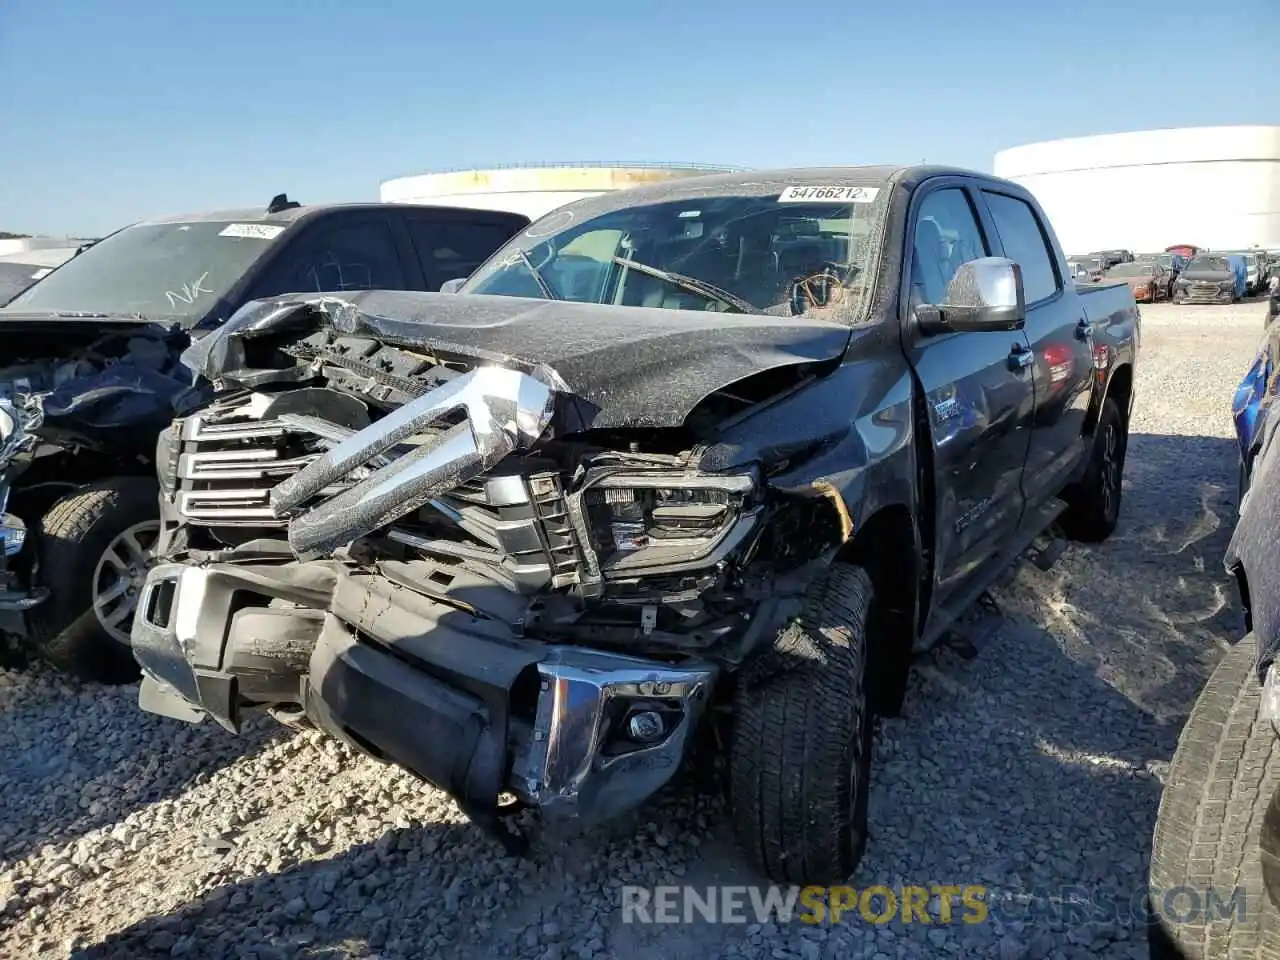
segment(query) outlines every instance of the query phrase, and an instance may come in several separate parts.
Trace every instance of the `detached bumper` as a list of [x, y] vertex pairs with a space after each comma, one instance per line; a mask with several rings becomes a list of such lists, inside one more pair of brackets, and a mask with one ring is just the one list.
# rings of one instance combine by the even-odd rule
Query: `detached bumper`
[[666, 783], [679, 765], [714, 684], [714, 667], [696, 663], [674, 667], [646, 660], [524, 639], [505, 626], [397, 585], [385, 577], [351, 572], [324, 561], [256, 567], [218, 564], [205, 567], [159, 566], [150, 572], [133, 630], [133, 649], [145, 675], [139, 704], [146, 710], [191, 721], [210, 716], [231, 730], [239, 729], [241, 709], [254, 704], [294, 703], [317, 725], [367, 754], [397, 764], [455, 797], [468, 815], [492, 818], [504, 789], [556, 819], [602, 820], [634, 807]]

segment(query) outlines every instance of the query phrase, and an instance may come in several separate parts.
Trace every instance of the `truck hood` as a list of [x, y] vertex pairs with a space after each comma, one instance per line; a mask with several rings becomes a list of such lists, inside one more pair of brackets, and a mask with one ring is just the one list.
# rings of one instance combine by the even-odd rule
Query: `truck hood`
[[1211, 282], [1222, 282], [1235, 281], [1235, 272], [1228, 270], [1213, 270], [1197, 269], [1195, 270], [1184, 270], [1179, 277], [1190, 281]]
[[396, 347], [542, 374], [556, 389], [577, 399], [574, 414], [580, 428], [679, 427], [703, 398], [737, 381], [775, 369], [834, 360], [842, 355], [852, 335], [850, 326], [802, 318], [618, 306], [485, 295], [379, 291], [362, 291], [342, 295], [302, 296], [247, 303], [217, 331], [188, 348], [182, 362], [213, 382], [233, 381], [247, 386], [296, 379], [296, 371], [254, 368], [246, 358], [262, 354], [249, 341], [292, 342], [326, 329], [340, 336], [372, 338]]

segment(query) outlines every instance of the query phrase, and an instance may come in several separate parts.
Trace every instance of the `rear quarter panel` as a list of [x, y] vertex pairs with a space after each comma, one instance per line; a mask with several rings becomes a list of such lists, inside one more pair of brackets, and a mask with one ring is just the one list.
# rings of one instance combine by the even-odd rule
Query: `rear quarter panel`
[[[1094, 379], [1088, 424], [1094, 424], [1103, 401], [1110, 391], [1115, 372], [1127, 365], [1133, 373], [1140, 347], [1141, 329], [1140, 311], [1126, 283], [1083, 285], [1077, 288], [1086, 315], [1093, 327], [1094, 351]], [[1131, 392], [1125, 415], [1131, 414], [1133, 396]]]

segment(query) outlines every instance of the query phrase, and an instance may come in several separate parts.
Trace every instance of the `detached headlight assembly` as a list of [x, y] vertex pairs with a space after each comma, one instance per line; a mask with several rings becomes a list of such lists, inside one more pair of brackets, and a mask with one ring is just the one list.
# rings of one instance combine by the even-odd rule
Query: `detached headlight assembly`
[[760, 509], [753, 503], [757, 484], [751, 475], [703, 475], [652, 473], [610, 475], [588, 484], [582, 495], [583, 510], [599, 565], [605, 576], [672, 573], [705, 567], [720, 560], [746, 538]]

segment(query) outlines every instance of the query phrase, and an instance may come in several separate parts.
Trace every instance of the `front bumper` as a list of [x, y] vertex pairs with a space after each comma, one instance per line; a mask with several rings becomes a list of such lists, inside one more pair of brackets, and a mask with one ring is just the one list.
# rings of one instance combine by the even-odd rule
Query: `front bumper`
[[[132, 632], [133, 650], [145, 674], [139, 702], [145, 710], [196, 722], [209, 715], [232, 731], [239, 729], [241, 708], [255, 704], [294, 704], [321, 728], [366, 753], [398, 765], [452, 795], [467, 814], [481, 820], [495, 816], [501, 792], [508, 791], [553, 819], [602, 820], [636, 806], [667, 782], [682, 760], [715, 681], [715, 667], [694, 661], [679, 666], [523, 638], [506, 625], [404, 587], [385, 576], [355, 572], [327, 560], [273, 565], [157, 566], [148, 577]], [[643, 737], [633, 736], [631, 719], [646, 714]]]

